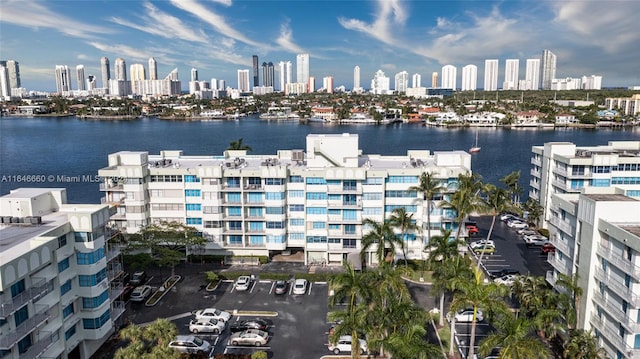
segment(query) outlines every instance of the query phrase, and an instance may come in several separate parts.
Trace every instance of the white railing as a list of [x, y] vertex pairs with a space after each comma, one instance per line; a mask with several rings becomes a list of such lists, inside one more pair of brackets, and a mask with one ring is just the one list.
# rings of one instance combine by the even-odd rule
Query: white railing
[[40, 305], [36, 305], [36, 308], [41, 308], [35, 314], [27, 319], [23, 322], [12, 332], [0, 337], [0, 349], [8, 350], [19, 341], [51, 317], [50, 313], [47, 306]]
[[612, 289], [615, 294], [619, 296], [635, 307], [640, 306], [640, 297], [631, 289], [633, 288], [628, 287], [621, 282], [613, 278], [602, 270], [599, 267], [596, 271], [596, 278], [600, 280], [604, 284], [608, 287]]
[[553, 245], [559, 250], [565, 254], [570, 255], [572, 254], [569, 246], [567, 241], [560, 239], [557, 235], [555, 236], [551, 236], [550, 240]]
[[51, 287], [46, 280], [43, 278], [36, 281], [33, 286], [26, 290], [20, 293], [11, 299], [11, 302], [0, 304], [0, 318], [6, 318], [24, 305], [33, 299], [34, 302], [43, 297], [51, 291]]
[[620, 255], [613, 252], [612, 248], [607, 247], [604, 243], [600, 243], [596, 250], [597, 254], [598, 254], [604, 257], [613, 265], [634, 277], [635, 279], [640, 281], [640, 267], [634, 264]]
[[565, 221], [558, 217], [552, 216], [550, 219], [550, 223], [559, 229], [568, 234], [572, 236], [574, 235], [574, 227], [570, 225], [567, 221]]
[[54, 332], [42, 332], [38, 333], [38, 340], [24, 353], [20, 354], [20, 359], [33, 359], [37, 358], [45, 351], [55, 342], [59, 341], [59, 337], [58, 330]]

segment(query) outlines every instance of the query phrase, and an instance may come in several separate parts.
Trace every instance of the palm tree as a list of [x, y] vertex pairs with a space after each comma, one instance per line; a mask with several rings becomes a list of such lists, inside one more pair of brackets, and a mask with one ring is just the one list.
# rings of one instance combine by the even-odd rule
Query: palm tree
[[434, 292], [440, 293], [439, 308], [439, 320], [438, 324], [441, 328], [444, 324], [444, 307], [445, 293], [454, 289], [451, 285], [453, 278], [460, 277], [464, 277], [470, 280], [472, 279], [471, 262], [469, 258], [457, 255], [457, 247], [456, 250], [456, 255], [444, 259], [436, 266], [434, 268], [432, 276], [434, 281], [433, 286]]
[[435, 195], [440, 193], [445, 190], [441, 185], [439, 180], [435, 179], [432, 173], [423, 172], [419, 179], [419, 185], [410, 187], [408, 191], [415, 191], [423, 194], [423, 201], [426, 201], [427, 209], [427, 236], [426, 243], [423, 243], [423, 246], [430, 244], [431, 234], [431, 221], [432, 201]]
[[361, 243], [362, 247], [361, 252], [361, 257], [365, 260], [367, 250], [375, 244], [377, 244], [376, 253], [379, 265], [383, 265], [386, 261], [387, 255], [386, 249], [388, 246], [390, 253], [395, 254], [396, 245], [402, 245], [401, 240], [396, 236], [391, 227], [390, 223], [387, 219], [381, 223], [368, 218], [363, 221], [364, 226], [371, 226], [371, 230], [367, 234], [362, 237]]
[[563, 359], [606, 359], [607, 357], [605, 349], [599, 346], [597, 342], [597, 338], [593, 335], [591, 331], [585, 331], [581, 329], [574, 329], [569, 331], [569, 338], [565, 344], [562, 356]]
[[249, 146], [244, 144], [243, 142], [243, 138], [239, 138], [239, 139], [230, 142], [229, 147], [228, 145], [227, 150], [241, 150], [252, 151], [252, 148]]
[[458, 225], [455, 238], [459, 240], [461, 233], [463, 222], [470, 213], [477, 211], [481, 208], [481, 202], [479, 196], [482, 186], [479, 176], [474, 174], [475, 175], [460, 175], [458, 178], [459, 188], [451, 195], [449, 200], [445, 200], [439, 205], [442, 207], [447, 207], [455, 210], [457, 214], [456, 220]]
[[583, 289], [578, 285], [579, 277], [577, 273], [572, 276], [570, 276], [559, 272], [555, 287], [562, 287], [566, 292], [561, 294], [561, 299], [565, 296], [569, 299], [563, 302], [567, 302], [564, 309], [566, 310], [565, 315], [567, 322], [568, 329], [574, 329], [579, 318], [579, 309], [581, 297], [583, 293]]
[[345, 299], [349, 300], [347, 310], [350, 311], [354, 309], [359, 300], [367, 302], [371, 295], [369, 283], [363, 279], [363, 274], [356, 272], [353, 266], [346, 261], [344, 264], [345, 271], [333, 276], [330, 283], [334, 293], [330, 301], [330, 306], [333, 307], [338, 303]]
[[175, 350], [168, 347], [169, 342], [177, 335], [177, 328], [173, 323], [165, 319], [158, 319], [146, 327], [137, 326], [133, 324], [122, 329], [119, 334], [120, 338], [129, 341], [128, 345], [117, 350], [114, 357], [118, 359], [137, 359], [142, 357], [157, 358], [179, 358], [180, 354]]
[[413, 219], [414, 213], [408, 214], [405, 207], [400, 207], [393, 210], [391, 217], [389, 219], [390, 225], [399, 229], [400, 229], [402, 235], [401, 240], [404, 259], [405, 267], [409, 266], [408, 265], [406, 255], [406, 247], [409, 239], [408, 236], [409, 232], [414, 231], [418, 229], [418, 227]]
[[[486, 199], [483, 200], [483, 205], [487, 211], [492, 217], [491, 225], [486, 240], [490, 239], [496, 222], [496, 218], [500, 213], [504, 212], [513, 207], [513, 206], [509, 198], [508, 191], [497, 187], [491, 184], [487, 184], [485, 187]], [[485, 251], [482, 251], [477, 264], [478, 268], [480, 267]]]
[[489, 355], [493, 348], [499, 347], [500, 351], [499, 358], [533, 358], [545, 359], [552, 358], [551, 353], [547, 345], [534, 335], [535, 328], [533, 323], [530, 319], [523, 316], [515, 317], [511, 312], [505, 312], [497, 317], [498, 320], [494, 320], [494, 324], [496, 331], [486, 337], [481, 343], [479, 348], [479, 352], [483, 357]]
[[452, 286], [456, 291], [451, 306], [451, 311], [454, 313], [459, 310], [468, 307], [473, 307], [473, 316], [471, 326], [469, 349], [467, 359], [474, 359], [474, 354], [475, 337], [477, 322], [476, 317], [479, 308], [491, 309], [493, 312], [506, 311], [506, 305], [502, 298], [507, 294], [508, 290], [506, 286], [499, 285], [492, 282], [485, 284], [483, 280], [482, 272], [476, 268], [473, 269], [473, 278], [470, 282], [468, 279], [457, 277], [452, 279]]
[[520, 171], [514, 171], [500, 179], [500, 183], [501, 182], [506, 185], [510, 192], [512, 197], [511, 199], [513, 203], [520, 203], [520, 197], [522, 190], [518, 185], [520, 177]]
[[350, 335], [352, 339], [351, 343], [352, 347], [351, 348], [352, 358], [360, 358], [362, 350], [358, 338], [361, 331], [367, 332], [370, 328], [366, 321], [368, 311], [365, 303], [358, 304], [351, 311], [342, 310], [329, 313], [329, 319], [338, 323], [333, 329], [333, 330], [328, 339], [335, 344], [342, 335]]
[[525, 276], [514, 282], [512, 290], [517, 299], [520, 304], [520, 308], [530, 317], [536, 316], [539, 311], [547, 307], [548, 300], [552, 295], [552, 291], [544, 277]]
[[532, 198], [528, 198], [523, 207], [528, 213], [528, 221], [534, 225], [538, 226], [540, 220], [543, 215], [544, 209], [537, 200]]

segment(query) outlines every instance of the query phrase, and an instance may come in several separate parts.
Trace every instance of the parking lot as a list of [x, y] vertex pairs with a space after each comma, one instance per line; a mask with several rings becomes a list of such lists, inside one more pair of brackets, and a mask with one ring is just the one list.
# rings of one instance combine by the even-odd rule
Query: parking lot
[[[300, 358], [304, 357], [317, 358], [331, 353], [327, 350], [327, 332], [329, 328], [327, 321], [328, 305], [327, 301], [328, 285], [322, 282], [310, 283], [304, 295], [292, 295], [292, 284], [284, 295], [276, 295], [273, 291], [274, 281], [255, 279], [246, 291], [236, 291], [232, 281], [223, 281], [213, 292], [206, 291], [203, 287], [205, 282], [203, 273], [185, 274], [175, 289], [168, 293], [156, 306], [148, 307], [143, 303], [128, 302], [127, 307], [127, 316], [130, 321], [137, 324], [149, 323], [159, 317], [167, 318], [177, 325], [178, 335], [195, 335], [215, 346], [210, 356], [221, 353], [248, 354], [258, 350], [266, 351], [270, 358]], [[232, 346], [227, 343], [231, 334], [228, 323], [224, 331], [218, 335], [210, 333], [190, 334], [189, 329], [189, 322], [195, 316], [190, 312], [205, 308], [214, 308], [230, 312], [232, 316], [229, 322], [246, 319], [263, 318], [268, 322], [269, 340], [265, 346], [257, 347]], [[155, 287], [161, 285], [152, 281], [149, 283]]]

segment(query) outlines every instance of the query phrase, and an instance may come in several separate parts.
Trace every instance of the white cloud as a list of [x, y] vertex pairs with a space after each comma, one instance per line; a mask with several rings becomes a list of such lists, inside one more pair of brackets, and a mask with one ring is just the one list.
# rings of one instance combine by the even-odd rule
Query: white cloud
[[258, 47], [263, 47], [263, 45], [250, 39], [227, 23], [224, 17], [212, 11], [198, 3], [192, 0], [170, 0], [172, 5], [182, 10], [190, 13], [196, 17], [202, 20], [214, 28], [218, 33], [246, 44]]
[[73, 37], [84, 38], [91, 38], [98, 34], [107, 34], [112, 32], [106, 28], [80, 22], [68, 17], [52, 11], [44, 6], [42, 2], [13, 0], [3, 1], [2, 6], [2, 15], [0, 18], [0, 22], [12, 23], [19, 26], [28, 27], [36, 29], [52, 29]]
[[187, 26], [178, 18], [161, 11], [151, 3], [145, 1], [144, 6], [147, 11], [144, 17], [140, 16], [140, 21], [133, 22], [117, 17], [112, 17], [111, 21], [123, 26], [129, 27], [140, 31], [170, 39], [178, 39], [203, 43], [207, 43], [207, 37], [203, 30], [195, 31]]
[[91, 58], [85, 54], [78, 54], [76, 57], [77, 59], [82, 60], [87, 60]]
[[145, 61], [151, 56], [150, 52], [146, 50], [142, 50], [132, 47], [126, 45], [118, 44], [106, 44], [92, 41], [87, 43], [100, 51], [107, 53], [114, 53], [119, 55], [117, 56], [127, 59], [131, 59], [137, 61]]
[[403, 26], [407, 18], [407, 13], [401, 4], [401, 0], [378, 0], [377, 7], [378, 5], [377, 13], [374, 22], [370, 24], [358, 19], [353, 19], [339, 18], [338, 21], [345, 29], [357, 31], [361, 32], [382, 42], [388, 44], [392, 44], [396, 43], [396, 38], [391, 30]]
[[307, 52], [298, 45], [293, 41], [293, 34], [288, 21], [281, 25], [280, 30], [279, 36], [276, 40], [276, 43], [283, 49], [290, 52], [298, 54], [298, 53], [302, 53]]

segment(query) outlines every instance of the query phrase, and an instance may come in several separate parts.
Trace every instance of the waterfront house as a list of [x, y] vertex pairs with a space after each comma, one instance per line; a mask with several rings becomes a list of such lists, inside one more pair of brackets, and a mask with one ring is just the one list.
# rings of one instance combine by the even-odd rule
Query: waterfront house
[[555, 125], [558, 126], [565, 126], [579, 123], [579, 121], [574, 114], [564, 113], [560, 113], [562, 114], [557, 114], [555, 117]]
[[546, 115], [538, 111], [532, 110], [534, 111], [528, 111], [518, 112], [515, 114], [515, 118], [510, 127], [537, 127], [543, 123], [542, 119]]

